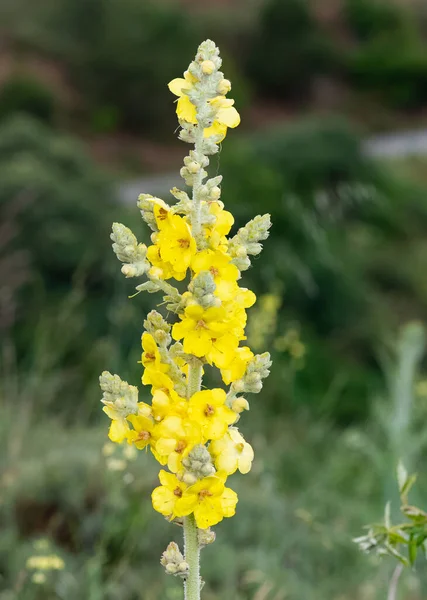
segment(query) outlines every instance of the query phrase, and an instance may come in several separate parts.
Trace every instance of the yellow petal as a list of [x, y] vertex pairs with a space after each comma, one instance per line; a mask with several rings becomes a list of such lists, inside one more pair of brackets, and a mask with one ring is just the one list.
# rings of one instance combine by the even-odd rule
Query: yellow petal
[[202, 502], [195, 507], [194, 511], [194, 515], [198, 528], [205, 529], [218, 523], [223, 519], [223, 512], [221, 502], [218, 498], [210, 499], [207, 501]]
[[152, 500], [153, 508], [158, 512], [166, 516], [172, 515], [174, 508], [175, 503], [177, 496], [174, 495], [173, 491], [163, 486], [159, 486], [153, 490], [152, 495]]
[[118, 443], [122, 443], [126, 437], [126, 435], [129, 430], [129, 428], [125, 420], [112, 420], [109, 430], [108, 438], [112, 441]]
[[230, 106], [230, 107], [221, 108], [216, 115], [216, 119], [219, 123], [228, 127], [233, 128], [237, 127], [240, 123], [240, 116], [238, 112], [234, 107]]
[[238, 464], [238, 459], [237, 455], [233, 452], [229, 452], [226, 450], [219, 455], [215, 461], [215, 465], [218, 470], [224, 471], [229, 475], [233, 474], [237, 470]]
[[176, 78], [169, 82], [168, 87], [170, 91], [174, 94], [179, 97], [183, 95], [183, 90], [187, 90], [191, 88], [192, 87], [190, 82], [183, 78]]
[[227, 126], [218, 122], [219, 121], [214, 121], [214, 123], [209, 127], [204, 129], [204, 138], [208, 138], [212, 136], [220, 136], [216, 143], [220, 143], [226, 136], [227, 130]]
[[197, 120], [196, 115], [197, 114], [196, 107], [192, 103], [188, 96], [184, 95], [179, 97], [177, 104], [177, 108], [176, 112], [179, 119], [186, 121], [190, 123], [197, 124]]
[[175, 516], [186, 516], [193, 512], [194, 509], [197, 504], [198, 500], [197, 496], [193, 494], [187, 494], [184, 492], [183, 496], [177, 500], [175, 505], [174, 512]]
[[235, 508], [238, 501], [238, 497], [236, 493], [229, 488], [225, 488], [221, 498], [222, 509], [225, 517], [232, 517], [235, 513]]

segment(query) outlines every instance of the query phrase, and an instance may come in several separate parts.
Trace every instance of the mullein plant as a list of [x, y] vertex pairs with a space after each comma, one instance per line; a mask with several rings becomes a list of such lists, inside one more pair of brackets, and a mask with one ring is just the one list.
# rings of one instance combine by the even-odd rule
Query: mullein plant
[[[138, 389], [108, 372], [101, 373], [100, 383], [103, 394], [104, 411], [111, 419], [109, 437], [113, 442], [130, 444], [139, 450], [149, 449], [161, 466], [159, 474], [160, 485], [152, 492], [153, 508], [170, 521], [184, 526], [184, 554], [173, 541], [160, 558], [166, 572], [184, 578], [185, 600], [198, 600], [201, 594], [200, 549], [216, 538], [211, 526], [235, 514], [238, 496], [228, 485], [227, 478], [238, 470], [245, 475], [250, 471], [254, 453], [237, 426], [242, 413], [250, 408], [245, 394], [260, 392], [271, 363], [269, 353], [254, 355], [248, 346], [240, 343], [245, 340], [246, 312], [256, 301], [255, 293], [239, 285], [242, 272], [250, 268], [250, 257], [259, 254], [270, 229], [270, 215], [257, 216], [231, 237], [227, 237], [235, 220], [220, 201], [222, 176], [208, 177], [209, 156], [216, 154], [229, 129], [239, 125], [240, 119], [233, 100], [226, 97], [232, 86], [220, 70], [221, 64], [218, 48], [209, 39], [200, 45], [195, 58], [182, 77], [169, 82], [169, 89], [176, 97], [180, 139], [194, 146], [186, 157], [180, 173], [191, 193], [175, 188], [170, 191], [177, 202], [171, 206], [161, 199], [148, 194], [140, 194], [138, 204], [142, 217], [152, 231], [150, 247], [138, 242], [134, 234], [122, 224], [113, 223], [113, 249], [122, 265], [124, 277], [144, 277], [146, 281], [136, 286], [137, 292], [161, 293], [168, 313], [174, 316], [172, 325], [155, 309], [147, 315], [142, 336], [142, 383], [151, 388], [151, 405], [138, 401]], [[202, 389], [202, 377], [205, 369], [211, 366], [218, 368], [226, 388]], [[176, 288], [170, 280], [181, 282]]]

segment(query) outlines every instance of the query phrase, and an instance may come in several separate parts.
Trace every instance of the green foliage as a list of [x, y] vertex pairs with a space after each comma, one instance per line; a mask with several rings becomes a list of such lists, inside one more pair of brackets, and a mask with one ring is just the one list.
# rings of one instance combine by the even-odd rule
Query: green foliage
[[56, 100], [54, 94], [48, 87], [38, 80], [27, 75], [15, 75], [2, 84], [0, 92], [0, 121], [4, 120], [18, 113], [23, 113], [32, 116], [45, 123], [52, 124], [56, 113]]
[[420, 29], [415, 14], [397, 4], [377, 0], [373, 2], [366, 0], [347, 0], [346, 7], [347, 24], [357, 41], [356, 49], [348, 54], [347, 70], [350, 80], [358, 89], [377, 93], [385, 103], [392, 107], [404, 109], [418, 108], [424, 105], [427, 98], [427, 74], [426, 45], [422, 39]]
[[144, 131], [148, 128], [173, 127], [172, 99], [166, 90], [166, 83], [181, 73], [183, 64], [187, 64], [196, 40], [191, 20], [176, 6], [161, 2], [133, 0], [74, 0], [60, 0], [53, 5], [45, 26], [45, 35], [50, 52], [61, 58], [70, 69], [73, 80], [86, 101], [89, 112], [96, 115], [95, 126], [99, 127], [99, 120], [105, 123], [106, 103], [115, 108], [114, 123], [132, 131]]
[[[425, 290], [419, 286], [425, 266], [423, 256], [423, 238], [427, 220], [423, 189], [401, 180], [363, 154], [358, 138], [345, 122], [324, 119], [320, 121], [308, 121], [238, 142], [223, 149], [221, 166], [227, 185], [224, 191], [224, 201], [237, 217], [237, 225], [241, 226], [256, 209], [271, 212], [273, 225], [269, 242], [265, 247], [266, 258], [260, 274], [252, 275], [251, 288], [265, 293], [277, 282], [284, 282], [282, 308], [279, 314], [279, 330], [285, 330], [285, 323], [298, 323], [307, 348], [305, 367], [294, 380], [292, 400], [296, 405], [309, 404], [312, 410], [325, 414], [344, 424], [367, 416], [369, 395], [381, 385], [381, 374], [374, 348], [392, 329], [411, 318], [426, 319]], [[272, 374], [280, 380], [272, 383], [266, 396], [272, 410], [283, 410], [283, 400], [280, 392], [284, 372], [279, 367]], [[278, 354], [275, 364], [286, 364], [287, 358]]]
[[330, 49], [326, 37], [322, 34], [316, 18], [312, 15], [308, 0], [270, 0], [262, 8], [258, 28], [251, 42], [248, 61], [248, 72], [255, 82], [260, 93], [288, 99], [298, 99], [305, 98], [310, 91], [313, 78], [325, 69], [330, 53]]
[[408, 475], [403, 463], [399, 463], [397, 471], [402, 514], [407, 520], [400, 524], [392, 525], [390, 514], [390, 505], [386, 504], [384, 524], [376, 524], [369, 527], [368, 534], [354, 539], [363, 552], [374, 552], [381, 556], [387, 555], [396, 559], [405, 566], [414, 566], [419, 553], [427, 557], [427, 513], [420, 508], [409, 504], [408, 495], [416, 480], [416, 475]]
[[[14, 233], [10, 243], [1, 250], [5, 260], [14, 255], [25, 259], [26, 268], [24, 280], [18, 286], [11, 275], [2, 280], [2, 298], [13, 298], [16, 305], [15, 318], [0, 323], [5, 337], [13, 337], [16, 360], [27, 373], [28, 381], [33, 377], [42, 379], [55, 369], [68, 368], [68, 384], [63, 392], [63, 402], [71, 411], [75, 405], [83, 405], [93, 373], [102, 368], [102, 361], [113, 370], [118, 359], [103, 338], [120, 322], [124, 332], [123, 358], [130, 344], [138, 351], [138, 342], [130, 325], [136, 306], [122, 307], [127, 300], [125, 293], [121, 293], [123, 300], [116, 299], [115, 292], [122, 285], [109, 238], [112, 221], [120, 214], [113, 198], [113, 183], [95, 167], [81, 146], [74, 140], [51, 131], [38, 122], [23, 118], [17, 118], [0, 127], [0, 212], [4, 216], [6, 230]], [[51, 404], [52, 393], [45, 391], [39, 401], [45, 408]], [[86, 406], [89, 414], [96, 401], [96, 395]], [[104, 309], [107, 297], [109, 310]], [[137, 354], [131, 364], [136, 366]], [[53, 391], [57, 384], [52, 380]], [[15, 215], [12, 221], [8, 214]]]

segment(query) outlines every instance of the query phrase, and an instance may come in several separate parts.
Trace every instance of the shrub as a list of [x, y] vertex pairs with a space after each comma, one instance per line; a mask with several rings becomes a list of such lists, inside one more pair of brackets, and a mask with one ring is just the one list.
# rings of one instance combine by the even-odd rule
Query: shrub
[[[427, 215], [423, 198], [425, 192], [397, 179], [391, 172], [384, 170], [364, 154], [358, 137], [345, 122], [333, 120], [313, 120], [244, 140], [221, 152], [222, 169], [227, 182], [223, 200], [238, 217], [238, 225], [243, 224], [254, 207], [261, 202], [264, 210], [271, 212], [273, 222], [270, 244], [265, 250], [268, 258], [260, 276], [250, 285], [259, 292], [272, 289], [276, 282], [286, 282], [281, 310], [278, 317], [278, 329], [283, 332], [285, 323], [297, 322], [307, 350], [304, 369], [292, 380], [292, 401], [297, 405], [308, 404], [313, 411], [324, 413], [343, 424], [364, 418], [368, 410], [367, 397], [380, 385], [381, 375], [373, 349], [386, 331], [394, 330], [397, 324], [409, 316], [427, 318], [424, 304], [424, 294], [417, 283], [424, 267], [407, 259], [408, 245], [413, 245], [412, 256], [422, 248], [423, 231], [427, 223]], [[285, 354], [274, 357], [277, 367], [269, 383], [266, 396], [273, 412], [284, 410], [286, 402], [281, 391], [285, 385], [284, 375], [289, 359]]]
[[400, 109], [410, 109], [422, 107], [427, 100], [427, 67], [426, 52], [427, 46], [423, 43], [416, 16], [411, 8], [406, 8], [379, 0], [372, 2], [368, 0], [347, 0], [344, 13], [349, 30], [358, 45], [347, 54], [347, 70], [351, 83], [361, 90], [377, 93], [387, 105]]
[[27, 114], [49, 124], [53, 123], [56, 112], [56, 102], [55, 97], [52, 91], [40, 81], [29, 76], [15, 75], [8, 79], [2, 86], [0, 90], [0, 121], [5, 119], [17, 113], [22, 113]]
[[181, 71], [181, 65], [187, 63], [195, 43], [195, 33], [191, 20], [179, 7], [162, 2], [133, 0], [61, 0], [54, 5], [45, 26], [50, 49], [68, 64], [75, 83], [85, 99], [90, 114], [102, 110], [107, 105], [115, 108], [114, 120], [118, 124], [132, 131], [149, 129], [152, 123], [161, 124], [173, 130], [171, 102], [167, 94], [159, 94], [158, 90]]
[[288, 99], [298, 99], [306, 97], [310, 90], [313, 77], [323, 71], [331, 51], [325, 38], [322, 34], [316, 19], [311, 13], [307, 0], [271, 0], [263, 7], [260, 17], [259, 28], [253, 39], [248, 60], [248, 72], [255, 82], [260, 92], [266, 94], [271, 94]]

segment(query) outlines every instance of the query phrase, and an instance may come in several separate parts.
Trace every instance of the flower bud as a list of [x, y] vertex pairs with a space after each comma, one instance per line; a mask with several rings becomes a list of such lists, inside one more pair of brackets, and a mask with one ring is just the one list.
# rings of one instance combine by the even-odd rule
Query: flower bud
[[176, 576], [185, 577], [188, 575], [189, 570], [189, 566], [184, 557], [180, 551], [178, 545], [174, 542], [170, 542], [167, 548], [163, 553], [160, 561], [161, 565], [165, 568], [166, 573]]
[[215, 65], [213, 61], [209, 60], [205, 60], [201, 63], [201, 67], [202, 71], [205, 75], [209, 75], [213, 73], [215, 69]]
[[189, 485], [193, 484], [199, 479], [215, 474], [215, 469], [213, 465], [211, 456], [207, 448], [200, 444], [194, 447], [186, 458], [181, 462], [185, 470], [183, 475], [182, 480]]
[[227, 79], [223, 79], [218, 83], [217, 90], [220, 95], [221, 95], [225, 96], [231, 89], [231, 82]]
[[198, 540], [200, 547], [202, 547], [210, 544], [214, 542], [216, 538], [216, 533], [209, 528], [207, 529], [199, 529], [198, 532]]
[[249, 405], [248, 401], [244, 398], [243, 397], [239, 397], [234, 400], [231, 407], [233, 411], [239, 414], [245, 410], [249, 410]]

